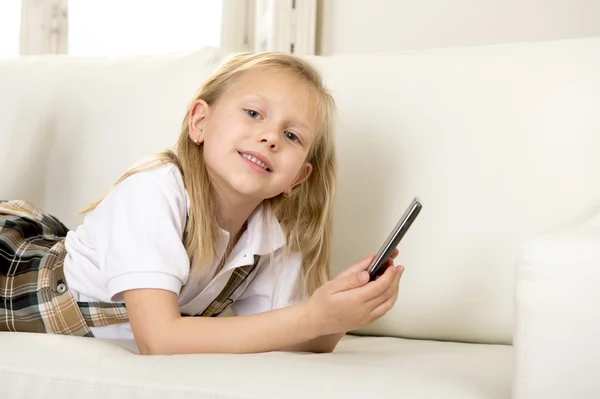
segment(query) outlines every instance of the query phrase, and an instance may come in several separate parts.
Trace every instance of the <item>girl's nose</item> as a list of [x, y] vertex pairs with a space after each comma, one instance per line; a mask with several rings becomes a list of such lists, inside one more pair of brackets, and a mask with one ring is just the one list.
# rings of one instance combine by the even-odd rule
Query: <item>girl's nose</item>
[[261, 134], [260, 138], [260, 142], [262, 143], [266, 143], [269, 147], [270, 149], [274, 150], [278, 148], [280, 138], [278, 134], [272, 131], [268, 131]]

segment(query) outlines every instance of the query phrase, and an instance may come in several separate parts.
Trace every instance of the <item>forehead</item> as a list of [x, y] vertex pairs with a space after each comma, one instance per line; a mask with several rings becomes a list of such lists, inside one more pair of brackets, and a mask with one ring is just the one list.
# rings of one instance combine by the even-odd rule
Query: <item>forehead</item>
[[298, 74], [292, 71], [281, 68], [271, 67], [262, 67], [252, 70], [246, 71], [231, 84], [229, 90], [232, 91], [268, 91], [274, 89], [280, 89], [284, 87], [294, 92], [294, 94], [299, 94], [303, 93], [309, 89], [309, 84]]

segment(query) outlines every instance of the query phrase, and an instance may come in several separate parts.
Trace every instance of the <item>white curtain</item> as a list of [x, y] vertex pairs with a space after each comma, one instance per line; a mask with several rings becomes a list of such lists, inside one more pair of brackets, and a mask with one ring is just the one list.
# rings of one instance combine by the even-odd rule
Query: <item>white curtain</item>
[[68, 0], [21, 0], [20, 54], [24, 55], [39, 54], [66, 54], [67, 50], [67, 4]]
[[251, 47], [252, 51], [276, 51], [308, 55], [315, 54], [316, 20], [317, 7], [316, 0], [251, 0], [251, 21], [250, 31], [252, 36]]

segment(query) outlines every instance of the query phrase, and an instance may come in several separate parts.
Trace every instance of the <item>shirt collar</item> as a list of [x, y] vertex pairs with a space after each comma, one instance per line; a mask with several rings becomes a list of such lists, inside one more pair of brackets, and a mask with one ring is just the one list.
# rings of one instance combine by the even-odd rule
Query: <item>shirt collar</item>
[[[248, 225], [246, 230], [240, 238], [236, 246], [254, 255], [259, 255], [263, 256], [273, 252], [285, 245], [286, 241], [285, 233], [281, 225], [268, 205], [262, 204], [255, 209], [248, 219]], [[221, 230], [224, 242], [228, 242], [229, 234], [226, 230]]]
[[[275, 251], [285, 245], [286, 241], [285, 233], [281, 225], [272, 211], [271, 207], [262, 203], [253, 211], [248, 220], [248, 225], [246, 230], [240, 238], [236, 246], [244, 251], [250, 252], [254, 255], [259, 255], [263, 256]], [[229, 232], [220, 228], [220, 235], [219, 252], [223, 252], [229, 240]], [[188, 217], [190, 210], [190, 200], [186, 195], [187, 209]]]

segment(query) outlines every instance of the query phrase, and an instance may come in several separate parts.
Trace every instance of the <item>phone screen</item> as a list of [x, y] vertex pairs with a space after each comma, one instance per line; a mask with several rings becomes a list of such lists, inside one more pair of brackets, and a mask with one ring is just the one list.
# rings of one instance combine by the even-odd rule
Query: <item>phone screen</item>
[[374, 260], [367, 270], [369, 270], [371, 282], [379, 275], [380, 269], [390, 257], [394, 250], [410, 227], [422, 208], [422, 204], [419, 198], [415, 197], [398, 222], [378, 252]]

